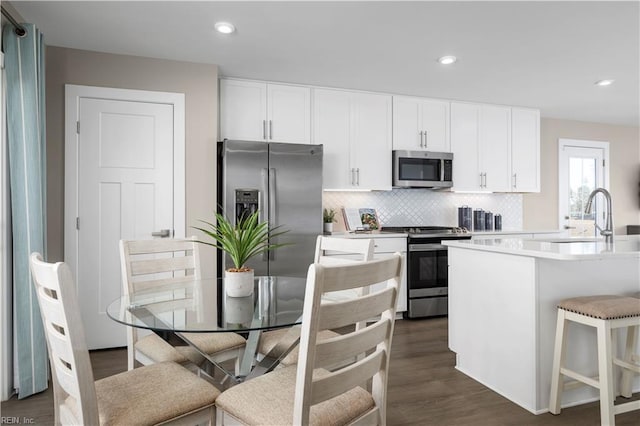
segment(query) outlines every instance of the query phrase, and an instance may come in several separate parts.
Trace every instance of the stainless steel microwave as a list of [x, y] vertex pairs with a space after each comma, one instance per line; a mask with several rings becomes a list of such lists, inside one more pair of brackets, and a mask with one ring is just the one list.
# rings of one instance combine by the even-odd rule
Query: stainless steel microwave
[[418, 151], [393, 150], [393, 186], [397, 187], [440, 188], [447, 188], [452, 187], [453, 153], [440, 152]]

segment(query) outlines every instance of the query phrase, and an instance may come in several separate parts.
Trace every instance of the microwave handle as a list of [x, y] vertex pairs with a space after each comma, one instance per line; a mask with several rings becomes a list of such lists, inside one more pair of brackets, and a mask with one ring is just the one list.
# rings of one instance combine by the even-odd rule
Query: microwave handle
[[440, 161], [440, 181], [443, 182], [444, 182], [445, 178], [445, 161], [446, 160], [442, 159]]

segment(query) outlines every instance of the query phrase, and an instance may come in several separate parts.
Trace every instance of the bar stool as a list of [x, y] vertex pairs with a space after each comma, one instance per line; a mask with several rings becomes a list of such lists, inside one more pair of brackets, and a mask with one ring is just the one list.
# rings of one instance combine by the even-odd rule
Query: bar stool
[[[640, 373], [640, 365], [634, 364], [634, 352], [640, 327], [640, 300], [632, 297], [604, 295], [571, 298], [561, 301], [558, 305], [558, 312], [549, 410], [553, 414], [559, 414], [561, 410], [560, 403], [563, 390], [585, 384], [600, 390], [601, 425], [615, 425], [614, 415], [634, 410], [640, 409], [640, 400], [614, 405], [615, 394], [613, 368], [614, 364], [622, 368], [621, 395], [630, 398], [633, 373]], [[598, 364], [599, 375], [595, 378], [590, 378], [565, 367], [566, 341], [565, 328], [568, 320], [597, 328]], [[627, 327], [627, 337], [624, 358], [615, 357], [615, 329]], [[561, 375], [567, 376], [578, 382], [563, 383]]]

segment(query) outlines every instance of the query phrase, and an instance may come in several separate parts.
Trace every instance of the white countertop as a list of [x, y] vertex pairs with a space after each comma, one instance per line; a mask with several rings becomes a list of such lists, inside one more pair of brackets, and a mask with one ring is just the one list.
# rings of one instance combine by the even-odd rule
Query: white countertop
[[[375, 231], [367, 232], [357, 232], [359, 233], [339, 231], [340, 232], [334, 232], [330, 235], [324, 234], [327, 236], [342, 238], [405, 238], [409, 235], [406, 233], [396, 233]], [[562, 230], [552, 229], [547, 230], [513, 230], [491, 231], [474, 231], [466, 233], [467, 235], [478, 236], [497, 236], [497, 237], [505, 235], [542, 234], [547, 234], [563, 232]]]
[[330, 235], [325, 234], [325, 236], [340, 238], [395, 238], [405, 238], [409, 235], [406, 233], [394, 233], [386, 232], [372, 231], [370, 232], [360, 232], [356, 233], [352, 232], [334, 232]]
[[614, 244], [606, 244], [603, 239], [575, 238], [524, 239], [520, 238], [502, 238], [475, 240], [457, 240], [443, 241], [444, 245], [451, 247], [524, 256], [560, 260], [577, 260], [631, 257], [640, 258], [640, 235], [624, 235], [614, 238]]
[[546, 234], [566, 232], [564, 230], [552, 229], [546, 230], [512, 230], [490, 231], [472, 231], [469, 233], [473, 236], [494, 235], [500, 236], [503, 235], [509, 235], [532, 234]]

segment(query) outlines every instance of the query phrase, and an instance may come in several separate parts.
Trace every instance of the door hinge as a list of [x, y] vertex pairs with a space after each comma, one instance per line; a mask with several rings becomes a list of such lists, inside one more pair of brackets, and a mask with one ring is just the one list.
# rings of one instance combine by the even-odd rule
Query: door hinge
[[80, 222], [79, 217], [76, 217], [76, 229], [79, 230], [80, 228]]
[[78, 120], [76, 123], [76, 130], [77, 134], [80, 134], [80, 123]]

